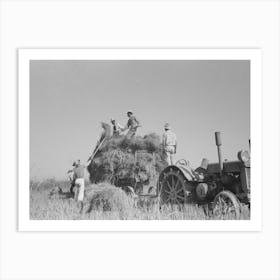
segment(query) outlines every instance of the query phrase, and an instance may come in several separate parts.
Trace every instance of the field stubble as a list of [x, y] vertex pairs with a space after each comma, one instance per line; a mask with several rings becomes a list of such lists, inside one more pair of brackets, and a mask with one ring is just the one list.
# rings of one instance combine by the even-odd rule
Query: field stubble
[[[85, 190], [84, 205], [82, 211], [78, 206], [76, 202], [71, 198], [69, 191], [69, 186], [68, 182], [57, 182], [53, 181], [39, 185], [34, 183], [30, 189], [30, 219], [33, 220], [214, 220], [213, 216], [207, 214], [204, 208], [196, 205], [187, 204], [183, 206], [178, 206], [164, 205], [160, 209], [156, 198], [151, 200], [144, 198], [139, 200], [132, 197], [120, 189], [105, 183], [102, 183], [97, 185], [87, 184]], [[246, 206], [242, 206], [241, 220], [250, 219], [250, 212]], [[50, 193], [54, 187], [61, 192]], [[219, 219], [227, 219], [224, 216]]]

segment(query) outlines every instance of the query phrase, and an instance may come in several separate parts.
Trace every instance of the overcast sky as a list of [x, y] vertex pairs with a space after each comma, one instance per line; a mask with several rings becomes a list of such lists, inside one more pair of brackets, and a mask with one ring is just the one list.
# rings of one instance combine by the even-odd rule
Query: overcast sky
[[178, 139], [178, 146], [177, 159], [185, 158], [189, 160], [192, 167], [196, 168], [204, 157], [208, 158], [211, 162], [217, 161], [217, 155], [214, 137], [214, 131], [221, 131], [223, 143], [222, 147], [224, 158], [235, 161], [237, 152], [241, 149], [248, 149], [248, 140], [250, 136], [250, 61], [191, 61], [186, 61], [31, 61], [30, 66], [30, 167], [31, 177], [39, 179], [53, 177], [61, 179], [67, 178], [67, 170], [71, 168], [72, 161], [78, 158], [85, 162], [91, 153], [101, 132], [100, 121], [109, 122], [111, 116], [124, 125], [127, 121], [126, 111], [132, 109], [143, 125], [138, 133], [142, 136], [152, 131], [162, 135], [164, 122], [169, 122]]

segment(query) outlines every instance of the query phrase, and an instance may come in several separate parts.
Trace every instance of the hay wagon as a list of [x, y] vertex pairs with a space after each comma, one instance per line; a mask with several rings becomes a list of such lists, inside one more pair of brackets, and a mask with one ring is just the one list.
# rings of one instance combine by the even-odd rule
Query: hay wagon
[[[117, 155], [118, 159], [118, 163], [120, 166], [125, 165], [121, 163], [127, 159], [120, 160], [121, 156], [118, 156], [119, 150], [115, 150], [112, 157], [110, 164], [110, 168], [111, 174], [108, 181], [113, 185], [123, 188], [125, 191], [127, 186], [131, 186], [134, 191], [136, 195], [141, 196], [151, 195], [151, 192], [156, 190], [157, 178], [156, 162], [156, 158], [155, 153], [151, 153], [142, 150], [132, 153], [133, 161], [132, 167], [129, 175], [125, 173], [125, 176], [120, 176], [114, 172], [114, 159]], [[146, 170], [145, 169], [143, 163], [141, 165], [141, 159], [149, 157], [149, 161], [147, 161]], [[122, 175], [121, 172], [118, 173]], [[118, 168], [121, 169], [121, 167]]]
[[161, 147], [160, 136], [152, 133], [141, 137], [143, 136], [137, 136], [132, 138], [124, 136], [111, 136], [99, 141], [92, 155], [89, 159], [88, 169], [90, 176], [90, 181], [93, 183], [106, 182], [126, 190], [128, 187], [132, 188], [136, 195], [141, 195], [147, 193], [151, 193], [152, 188], [155, 195], [156, 191], [156, 187], [160, 171], [164, 169], [167, 165]]
[[203, 159], [201, 166], [194, 170], [190, 166], [187, 160], [180, 160], [174, 165], [168, 166], [160, 173], [157, 185], [157, 195], [159, 196], [161, 204], [171, 204], [181, 205], [187, 203], [194, 203], [205, 206], [206, 204], [212, 210], [215, 215], [229, 215], [236, 219], [240, 219], [241, 207], [241, 202], [247, 204], [250, 208], [250, 154], [246, 151], [242, 151], [238, 152], [238, 160], [232, 161], [223, 161], [221, 149], [221, 136], [220, 132], [216, 132], [215, 137], [218, 153], [219, 163], [209, 163], [207, 159]]

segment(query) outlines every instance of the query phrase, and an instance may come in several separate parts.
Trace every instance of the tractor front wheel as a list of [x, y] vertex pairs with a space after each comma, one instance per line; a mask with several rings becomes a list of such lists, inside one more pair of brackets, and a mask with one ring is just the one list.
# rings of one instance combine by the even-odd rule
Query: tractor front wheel
[[231, 192], [229, 191], [221, 191], [221, 192], [217, 194], [214, 200], [213, 214], [216, 219], [240, 219], [241, 208], [240, 205], [239, 201], [235, 195]]

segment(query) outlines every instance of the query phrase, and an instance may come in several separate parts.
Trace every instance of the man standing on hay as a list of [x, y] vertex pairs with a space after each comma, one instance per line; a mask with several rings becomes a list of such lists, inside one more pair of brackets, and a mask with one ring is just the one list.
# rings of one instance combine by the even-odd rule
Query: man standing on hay
[[75, 201], [77, 201], [82, 204], [84, 197], [84, 189], [85, 181], [84, 183], [85, 170], [85, 166], [81, 165], [80, 160], [78, 160], [73, 163], [74, 168], [73, 171], [74, 174], [73, 177], [75, 184], [75, 193], [74, 197]]
[[176, 154], [177, 148], [177, 138], [175, 133], [171, 131], [171, 127], [169, 123], [166, 123], [164, 127], [165, 132], [163, 133], [162, 140], [162, 144], [166, 159], [166, 160], [169, 166], [174, 164], [174, 154]]
[[129, 117], [127, 124], [122, 130], [123, 131], [128, 130], [126, 136], [130, 138], [135, 137], [136, 133], [138, 127], [140, 127], [140, 122], [138, 120], [134, 115], [131, 109], [127, 113], [128, 119]]
[[111, 122], [113, 129], [113, 136], [119, 136], [121, 133], [123, 129], [123, 127], [118, 123], [117, 123], [115, 119], [111, 118]]

